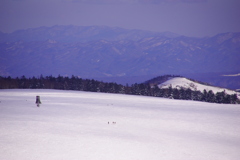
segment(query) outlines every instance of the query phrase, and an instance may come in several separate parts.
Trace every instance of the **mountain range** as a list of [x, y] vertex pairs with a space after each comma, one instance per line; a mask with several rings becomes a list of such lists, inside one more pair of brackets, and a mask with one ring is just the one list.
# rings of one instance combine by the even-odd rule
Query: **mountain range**
[[[215, 85], [220, 84], [224, 87], [235, 89], [240, 87], [240, 81], [239, 76], [233, 77], [224, 77], [221, 75], [235, 74], [240, 73], [240, 33], [222, 33], [212, 37], [199, 38], [182, 36], [169, 32], [160, 33], [140, 30], [131, 30], [114, 27], [96, 26], [54, 26], [50, 27], [42, 27], [16, 31], [12, 33], [0, 33], [0, 76], [39, 76], [40, 74], [47, 75], [62, 75], [69, 76], [73, 75], [85, 78], [96, 78], [104, 80], [110, 80], [117, 79], [122, 82], [127, 79], [142, 79], [138, 77], [144, 77], [151, 78], [155, 76], [166, 74], [172, 74], [183, 75], [204, 80]], [[228, 78], [226, 84], [221, 84], [222, 80]]]

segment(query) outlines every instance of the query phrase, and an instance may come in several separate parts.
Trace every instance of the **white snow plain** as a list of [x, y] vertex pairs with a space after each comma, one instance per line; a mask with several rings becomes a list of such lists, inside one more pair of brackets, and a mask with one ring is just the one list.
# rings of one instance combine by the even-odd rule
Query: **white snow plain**
[[[240, 154], [240, 105], [217, 104], [191, 101], [166, 99], [153, 97], [100, 93], [73, 91], [49, 90], [11, 89], [13, 90], [0, 90], [0, 159], [3, 160], [106, 160], [157, 160], [161, 159], [168, 160], [239, 160]], [[38, 94], [40, 96], [42, 104], [38, 108], [35, 103], [35, 99]]]

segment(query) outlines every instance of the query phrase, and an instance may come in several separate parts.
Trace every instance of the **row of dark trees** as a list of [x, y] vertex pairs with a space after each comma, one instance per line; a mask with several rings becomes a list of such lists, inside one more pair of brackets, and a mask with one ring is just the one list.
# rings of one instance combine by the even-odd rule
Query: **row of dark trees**
[[52, 89], [69, 90], [88, 91], [95, 92], [114, 93], [149, 96], [170, 98], [172, 99], [176, 99], [191, 100], [209, 102], [216, 103], [235, 104], [239, 104], [240, 100], [238, 99], [236, 94], [229, 95], [224, 92], [225, 91], [214, 94], [212, 90], [208, 91], [204, 90], [204, 92], [197, 91], [193, 91], [190, 89], [183, 89], [185, 88], [178, 89], [170, 87], [166, 89], [161, 89], [156, 85], [149, 85], [148, 83], [134, 84], [130, 86], [128, 85], [125, 86], [120, 84], [114, 83], [109, 83], [98, 81], [91, 79], [84, 79], [74, 76], [70, 77], [64, 77], [59, 75], [58, 77], [49, 76], [43, 77], [44, 76], [37, 77], [27, 78], [23, 76], [19, 78], [4, 77], [0, 77], [0, 89], [13, 89], [17, 88], [22, 89]]

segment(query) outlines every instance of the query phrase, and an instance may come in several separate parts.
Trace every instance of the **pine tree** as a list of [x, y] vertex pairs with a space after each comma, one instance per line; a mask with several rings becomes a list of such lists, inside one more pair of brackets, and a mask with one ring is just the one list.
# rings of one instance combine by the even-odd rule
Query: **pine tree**
[[176, 99], [180, 99], [180, 91], [178, 89], [174, 88], [173, 91], [173, 98]]
[[215, 95], [212, 90], [209, 90], [207, 94], [206, 101], [209, 102], [215, 102]]

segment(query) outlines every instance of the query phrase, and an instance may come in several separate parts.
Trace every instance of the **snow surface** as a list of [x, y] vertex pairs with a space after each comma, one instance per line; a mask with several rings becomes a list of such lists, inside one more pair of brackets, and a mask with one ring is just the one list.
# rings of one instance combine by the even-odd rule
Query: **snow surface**
[[[99, 93], [72, 91], [48, 90], [28, 90], [15, 89], [11, 90], [0, 90], [0, 159], [3, 160], [106, 160], [157, 160], [161, 159], [166, 160], [238, 160], [240, 156], [240, 105], [234, 105], [218, 104], [180, 100], [175, 100], [152, 97]], [[42, 104], [38, 108], [35, 103], [35, 99], [38, 94], [40, 96]], [[116, 125], [111, 123], [116, 121]]]
[[192, 90], [198, 90], [202, 92], [203, 92], [205, 88], [206, 91], [212, 90], [214, 94], [215, 93], [225, 91], [226, 93], [231, 95], [233, 94], [237, 94], [240, 99], [240, 93], [237, 92], [229, 89], [217, 87], [204, 85], [187, 79], [182, 77], [177, 77], [170, 79], [165, 82], [158, 85], [160, 89], [161, 88], [167, 88], [171, 86], [173, 87], [171, 88], [176, 88], [181, 89], [182, 87], [185, 88], [190, 88]]

